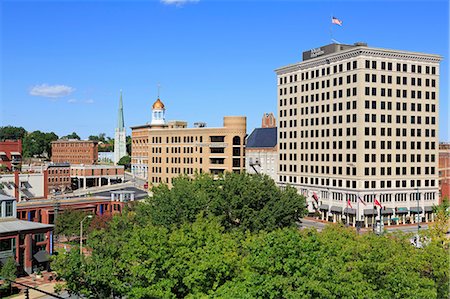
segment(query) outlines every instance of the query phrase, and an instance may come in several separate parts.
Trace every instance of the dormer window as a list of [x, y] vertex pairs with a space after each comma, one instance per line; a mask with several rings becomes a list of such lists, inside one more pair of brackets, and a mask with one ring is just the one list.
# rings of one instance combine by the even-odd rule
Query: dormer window
[[13, 217], [14, 215], [14, 201], [5, 201], [5, 217]]

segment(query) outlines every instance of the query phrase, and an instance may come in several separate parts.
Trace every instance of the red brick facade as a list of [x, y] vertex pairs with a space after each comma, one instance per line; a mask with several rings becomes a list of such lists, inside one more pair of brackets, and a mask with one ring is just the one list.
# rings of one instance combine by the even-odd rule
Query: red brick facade
[[98, 142], [94, 141], [67, 140], [66, 140], [60, 140], [52, 142], [52, 157], [51, 159], [53, 163], [85, 164], [90, 165], [96, 163], [98, 159]]
[[440, 198], [440, 202], [442, 202], [442, 199], [446, 197], [450, 199], [450, 143], [441, 143], [439, 147], [439, 176]]
[[70, 189], [71, 187], [70, 164], [55, 164], [53, 165], [49, 165], [46, 171], [47, 173], [47, 188], [49, 193], [61, 191], [62, 192]]
[[264, 128], [270, 128], [277, 127], [276, 120], [273, 114], [274, 113], [265, 113], [263, 116], [262, 120], [262, 124], [261, 127]]
[[8, 140], [0, 142], [0, 165], [6, 166], [6, 171], [12, 171], [14, 168], [19, 169], [22, 161], [22, 144], [21, 140]]

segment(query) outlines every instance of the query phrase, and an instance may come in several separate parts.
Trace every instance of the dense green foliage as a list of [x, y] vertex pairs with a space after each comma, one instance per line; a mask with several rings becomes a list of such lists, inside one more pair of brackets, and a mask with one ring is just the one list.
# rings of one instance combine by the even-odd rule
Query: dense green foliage
[[51, 142], [57, 140], [58, 136], [53, 132], [49, 133], [45, 133], [40, 131], [35, 131], [28, 134], [23, 140], [23, 157], [43, 156], [46, 152], [49, 158], [51, 155]]
[[26, 136], [27, 132], [26, 131], [23, 127], [5, 126], [4, 127], [0, 127], [0, 141], [7, 140], [17, 140], [22, 139]]
[[194, 179], [184, 176], [175, 179], [171, 190], [165, 185], [160, 185], [152, 189], [154, 195], [150, 200], [151, 209], [149, 209], [150, 218], [153, 224], [169, 227], [175, 224], [194, 221], [199, 213], [203, 212], [207, 215], [218, 216], [226, 229], [238, 228], [251, 231], [270, 230], [295, 224], [296, 221], [306, 213], [305, 198], [297, 193], [296, 188], [288, 187], [284, 190], [279, 189], [269, 176], [227, 173], [217, 180], [207, 174], [196, 175]]
[[227, 232], [217, 218], [199, 218], [192, 224], [187, 223], [172, 229], [149, 224], [143, 227], [135, 224], [133, 212], [114, 219], [107, 231], [96, 231], [88, 237], [93, 254], [84, 258], [82, 268], [79, 252], [74, 250], [67, 254], [58, 256], [53, 266], [61, 277], [65, 279], [69, 290], [98, 298], [105, 298], [112, 293], [132, 298], [317, 298], [446, 298], [449, 285], [448, 266], [448, 252], [434, 243], [420, 250], [410, 245], [407, 237], [390, 235], [378, 236], [371, 234], [357, 235], [352, 229], [336, 226], [328, 226], [322, 233], [310, 230], [300, 231], [294, 228], [277, 229], [271, 232], [247, 233], [237, 230]]
[[17, 268], [16, 263], [13, 257], [9, 257], [9, 259], [8, 257], [2, 266], [1, 265], [0, 274], [1, 279], [5, 279], [0, 287], [2, 289], [8, 289], [10, 293], [11, 291], [11, 281], [15, 281], [17, 277]]
[[131, 165], [131, 157], [127, 155], [122, 157], [121, 157], [117, 164], [119, 165], [123, 165], [125, 168], [126, 169], [130, 169]]
[[15, 140], [22, 139], [22, 153], [23, 157], [44, 156], [46, 153], [50, 158], [51, 154], [51, 142], [57, 140], [58, 136], [54, 132], [47, 133], [39, 131], [36, 131], [29, 133], [22, 127], [4, 126], [6, 127], [0, 127], [0, 141], [8, 139]]
[[61, 139], [74, 139], [78, 140], [82, 139], [80, 137], [76, 132], [72, 132], [72, 133], [65, 136], [62, 136]]
[[[79, 236], [80, 232], [80, 223], [87, 214], [86, 212], [78, 210], [70, 209], [69, 208], [58, 214], [55, 221], [55, 226], [54, 230], [56, 235], [62, 235], [68, 238], [69, 240], [74, 237]], [[85, 232], [87, 227], [89, 227], [90, 219], [86, 219], [83, 223], [84, 224]]]
[[[289, 188], [280, 192], [266, 176], [228, 174], [217, 181], [206, 175], [197, 176], [194, 180], [183, 177], [176, 180], [171, 191], [165, 185], [153, 189], [154, 197], [146, 203], [139, 203], [115, 217], [102, 229], [91, 232], [87, 240], [91, 253], [81, 257], [78, 250], [56, 256], [52, 266], [66, 282], [67, 289], [71, 292], [94, 298], [108, 298], [114, 295], [129, 298], [440, 298], [448, 298], [449, 282], [449, 252], [440, 242], [433, 240], [421, 250], [411, 246], [408, 234], [385, 234], [380, 236], [370, 233], [359, 235], [353, 229], [335, 225], [328, 226], [321, 232], [310, 230], [299, 231], [292, 223], [303, 211], [295, 212], [297, 201], [304, 205], [304, 200]], [[294, 211], [286, 214], [283, 210]]]

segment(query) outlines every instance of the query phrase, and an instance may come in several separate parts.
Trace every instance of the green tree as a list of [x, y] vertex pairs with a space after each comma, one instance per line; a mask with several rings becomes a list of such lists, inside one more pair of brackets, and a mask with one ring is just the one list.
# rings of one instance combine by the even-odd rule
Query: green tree
[[35, 131], [25, 136], [23, 140], [23, 156], [25, 157], [42, 156], [47, 153], [50, 158], [51, 155], [51, 142], [56, 140], [59, 138], [54, 132], [46, 133], [39, 131]]
[[440, 205], [434, 207], [434, 213], [436, 214], [435, 221], [429, 225], [429, 230], [431, 239], [440, 243], [446, 248], [448, 249], [450, 244], [450, 240], [447, 238], [447, 234], [450, 230], [450, 203], [449, 198], [445, 197]]
[[279, 189], [270, 177], [263, 175], [252, 175], [245, 173], [240, 174], [232, 173], [226, 173], [217, 180], [207, 174], [196, 175], [193, 179], [186, 176], [176, 178], [171, 189], [163, 184], [152, 189], [153, 193], [149, 206], [153, 224], [169, 226], [182, 223], [186, 221], [193, 222], [199, 212], [203, 211], [207, 214], [221, 217], [224, 226], [228, 229], [237, 228], [250, 231], [267, 230], [293, 225], [306, 213], [304, 197], [298, 194], [295, 188], [289, 186], [283, 190]]
[[11, 294], [11, 281], [15, 281], [17, 277], [17, 270], [16, 263], [13, 257], [9, 257], [6, 261], [2, 266], [0, 272], [0, 277], [5, 280], [4, 281], [3, 285], [0, 287], [3, 289], [9, 289], [9, 293]]
[[131, 157], [132, 153], [132, 140], [131, 136], [126, 136], [126, 150], [127, 152]]
[[4, 127], [0, 127], [0, 141], [7, 140], [17, 140], [22, 139], [26, 136], [27, 132], [26, 131], [23, 127], [5, 126]]
[[[108, 140], [106, 138], [106, 133], [99, 133], [99, 135], [90, 135], [88, 138], [88, 140], [95, 141], [103, 142], [104, 143], [108, 143]], [[109, 136], [108, 139], [110, 139]]]
[[[80, 230], [80, 223], [87, 214], [86, 212], [67, 208], [63, 212], [58, 214], [58, 216], [55, 221], [55, 234], [63, 235], [69, 239], [69, 241], [75, 237], [79, 236]], [[91, 219], [87, 219], [83, 223], [84, 227], [88, 229]]]
[[81, 139], [79, 135], [75, 132], [72, 132], [72, 133], [65, 136], [61, 137], [61, 139], [75, 139], [79, 140]]
[[121, 157], [117, 164], [120, 165], [126, 166], [125, 167], [125, 169], [130, 169], [131, 165], [131, 157], [127, 155], [128, 156], [125, 156]]

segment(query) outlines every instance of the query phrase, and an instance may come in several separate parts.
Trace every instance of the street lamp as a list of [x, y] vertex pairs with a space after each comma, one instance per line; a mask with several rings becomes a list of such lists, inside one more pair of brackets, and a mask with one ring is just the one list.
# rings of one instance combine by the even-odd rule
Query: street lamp
[[417, 235], [419, 238], [420, 222], [420, 216], [419, 218], [420, 209], [419, 211], [420, 207], [419, 208], [420, 196], [419, 189], [417, 186], [417, 209], [416, 220], [418, 225], [417, 226]]
[[82, 240], [83, 234], [83, 221], [87, 219], [87, 218], [92, 219], [93, 217], [92, 215], [88, 215], [84, 217], [80, 223], [80, 256], [82, 255], [82, 251], [83, 239]]

